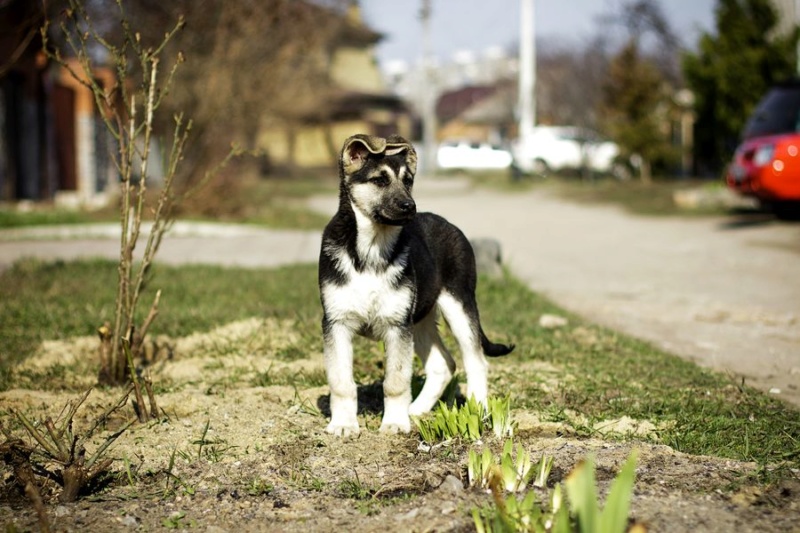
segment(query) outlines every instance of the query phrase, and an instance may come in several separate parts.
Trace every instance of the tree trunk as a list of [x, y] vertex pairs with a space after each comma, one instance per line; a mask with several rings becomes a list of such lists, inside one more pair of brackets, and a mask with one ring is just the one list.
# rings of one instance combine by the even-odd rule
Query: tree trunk
[[84, 484], [85, 478], [85, 471], [82, 465], [82, 461], [76, 461], [65, 468], [63, 472], [63, 490], [59, 497], [59, 501], [63, 503], [68, 503], [77, 501], [81, 489]]
[[642, 182], [648, 184], [652, 182], [651, 167], [650, 161], [643, 158], [641, 163], [640, 170], [640, 178]]

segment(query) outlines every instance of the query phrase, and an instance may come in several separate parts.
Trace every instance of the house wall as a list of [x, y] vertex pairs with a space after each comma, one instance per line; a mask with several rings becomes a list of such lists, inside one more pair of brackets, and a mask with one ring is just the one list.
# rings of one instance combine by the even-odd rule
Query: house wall
[[[91, 91], [77, 80], [73, 76], [65, 67], [58, 67], [57, 84], [73, 93], [74, 140], [74, 148], [75, 174], [76, 188], [73, 193], [77, 202], [84, 205], [92, 203], [99, 191], [96, 145], [97, 132], [96, 115], [96, 105]], [[74, 72], [82, 74], [82, 69], [76, 60], [71, 60], [71, 67]], [[62, 198], [64, 191], [70, 189], [62, 189]]]
[[458, 119], [455, 119], [440, 127], [437, 136], [437, 141], [458, 140], [468, 140], [478, 142], [488, 142], [494, 140], [496, 127], [478, 124], [470, 124]]
[[[273, 167], [279, 169], [314, 168], [335, 168], [342, 142], [348, 137], [357, 133], [366, 133], [386, 136], [395, 132], [411, 139], [413, 121], [407, 111], [394, 109], [400, 107], [397, 102], [387, 102], [386, 87], [375, 58], [374, 45], [355, 39], [360, 44], [353, 44], [352, 40], [338, 41], [331, 49], [321, 50], [319, 55], [329, 58], [325, 63], [328, 75], [335, 89], [330, 92], [333, 99], [348, 99], [361, 103], [355, 105], [351, 103], [342, 107], [332, 106], [331, 118], [327, 119], [321, 116], [298, 119], [294, 122], [274, 120], [264, 123], [258, 136], [258, 146], [266, 152]], [[356, 26], [363, 24], [356, 4], [351, 4], [348, 14], [349, 23]]]
[[373, 131], [371, 125], [361, 120], [334, 122], [328, 126], [320, 125], [307, 125], [294, 129], [287, 125], [282, 127], [277, 125], [263, 130], [259, 137], [259, 145], [265, 149], [272, 164], [278, 167], [321, 168], [328, 167], [335, 168], [338, 152], [344, 139], [357, 133]]
[[47, 167], [43, 165], [46, 158], [43, 142], [45, 131], [45, 102], [42, 97], [41, 74], [36, 67], [32, 56], [28, 56], [0, 81], [0, 106], [3, 106], [0, 135], [0, 200], [38, 199], [47, 193], [48, 180], [44, 173]]
[[[15, 64], [13, 69], [0, 80], [0, 200], [57, 200], [71, 206], [99, 205], [105, 202], [107, 189], [116, 183], [113, 165], [107, 155], [112, 146], [90, 90], [75, 79], [67, 68], [49, 64], [41, 51], [34, 51]], [[95, 76], [105, 83], [111, 83], [113, 73], [106, 69], [96, 71]], [[73, 70], [80, 73], [82, 68], [74, 61]]]
[[367, 93], [380, 93], [385, 91], [385, 85], [379, 70], [375, 62], [373, 47], [361, 49], [351, 47], [342, 47], [336, 50], [331, 61], [331, 77], [335, 84], [344, 89]]
[[311, 124], [294, 127], [288, 124], [280, 124], [274, 123], [262, 129], [258, 139], [258, 146], [265, 151], [271, 164], [279, 168], [335, 168], [342, 143], [350, 136], [360, 133], [365, 133], [383, 136], [398, 134], [408, 139], [412, 139], [413, 125], [411, 117], [405, 113], [396, 113], [386, 110], [366, 110], [360, 119], [334, 121], [329, 124]]

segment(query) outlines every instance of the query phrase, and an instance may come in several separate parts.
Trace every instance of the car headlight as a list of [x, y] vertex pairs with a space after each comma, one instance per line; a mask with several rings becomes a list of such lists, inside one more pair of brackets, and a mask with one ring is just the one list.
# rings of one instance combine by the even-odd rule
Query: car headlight
[[756, 149], [753, 158], [753, 164], [757, 166], [763, 166], [768, 164], [773, 158], [775, 150], [775, 146], [772, 144], [764, 144]]

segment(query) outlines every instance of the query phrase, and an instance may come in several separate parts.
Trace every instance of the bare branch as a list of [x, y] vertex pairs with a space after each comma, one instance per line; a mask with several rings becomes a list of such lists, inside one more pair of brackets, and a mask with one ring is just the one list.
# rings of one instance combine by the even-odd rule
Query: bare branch
[[60, 450], [52, 444], [48, 442], [44, 435], [27, 419], [24, 414], [18, 411], [12, 411], [17, 417], [31, 437], [33, 437], [46, 452], [50, 455], [52, 459], [57, 460], [60, 456]]

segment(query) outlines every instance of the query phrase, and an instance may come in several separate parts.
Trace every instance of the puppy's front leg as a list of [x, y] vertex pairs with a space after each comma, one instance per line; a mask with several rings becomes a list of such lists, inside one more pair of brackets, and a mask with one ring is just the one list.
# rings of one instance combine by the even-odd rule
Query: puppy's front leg
[[391, 327], [385, 336], [386, 362], [386, 368], [384, 382], [384, 414], [380, 431], [390, 433], [408, 433], [410, 429], [409, 406], [411, 402], [411, 381], [413, 369], [413, 336], [409, 328]]
[[353, 375], [353, 357], [352, 334], [349, 328], [342, 324], [328, 323], [323, 326], [324, 355], [327, 377], [331, 392], [330, 399], [331, 420], [326, 429], [328, 433], [345, 437], [360, 432], [357, 417], [357, 390]]

